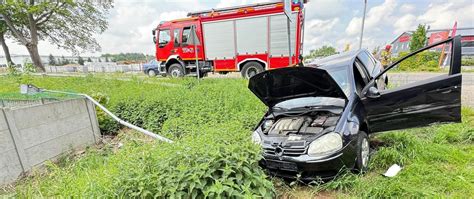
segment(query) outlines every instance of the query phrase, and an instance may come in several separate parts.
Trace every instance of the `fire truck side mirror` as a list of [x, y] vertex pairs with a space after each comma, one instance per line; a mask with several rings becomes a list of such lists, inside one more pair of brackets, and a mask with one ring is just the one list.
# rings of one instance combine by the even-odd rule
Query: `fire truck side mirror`
[[153, 40], [153, 41], [156, 45], [156, 30], [152, 30]]

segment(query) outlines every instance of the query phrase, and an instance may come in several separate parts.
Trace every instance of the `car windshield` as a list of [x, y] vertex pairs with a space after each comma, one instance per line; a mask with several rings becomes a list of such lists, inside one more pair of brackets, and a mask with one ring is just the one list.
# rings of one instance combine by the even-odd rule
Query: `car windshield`
[[273, 107], [275, 108], [288, 109], [286, 110], [293, 109], [302, 107], [325, 106], [335, 106], [344, 107], [345, 103], [345, 100], [340, 98], [324, 97], [303, 97], [301, 98], [297, 98], [284, 101], [277, 104]]
[[339, 67], [335, 68], [325, 68], [331, 76], [334, 79], [341, 89], [345, 94], [348, 97], [350, 93], [350, 86], [348, 76], [348, 71], [347, 67]]

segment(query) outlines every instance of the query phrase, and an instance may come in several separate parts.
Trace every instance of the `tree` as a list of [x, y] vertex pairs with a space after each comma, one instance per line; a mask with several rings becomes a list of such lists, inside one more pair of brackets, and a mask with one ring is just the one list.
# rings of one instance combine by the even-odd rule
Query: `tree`
[[305, 59], [311, 59], [324, 57], [332, 55], [337, 53], [335, 48], [331, 46], [326, 46], [327, 45], [320, 47], [321, 48], [315, 50], [311, 50], [309, 55], [305, 57], [307, 58]]
[[8, 27], [5, 22], [0, 19], [0, 45], [2, 46], [5, 56], [7, 63], [7, 65], [14, 64], [11, 58], [10, 52], [5, 40], [5, 37], [8, 31]]
[[105, 62], [109, 62], [109, 60], [107, 56], [105, 58]]
[[425, 25], [423, 25], [419, 24], [415, 32], [413, 33], [412, 38], [410, 44], [410, 51], [412, 52], [417, 50], [425, 46], [426, 40], [427, 40], [426, 35], [426, 30]]
[[88, 56], [87, 62], [92, 62], [92, 59], [89, 57]]
[[66, 65], [70, 63], [68, 59], [67, 59], [63, 56], [62, 55], [61, 61], [61, 65]]
[[56, 65], [56, 61], [55, 57], [51, 54], [49, 56], [49, 65]]
[[101, 57], [109, 58], [110, 57], [112, 61], [118, 62], [119, 61], [133, 61], [137, 62], [142, 61], [147, 61], [147, 56], [150, 56], [142, 53], [127, 53], [111, 54], [107, 54], [109, 53], [101, 55]]
[[82, 57], [80, 55], [78, 58], [78, 64], [80, 65], [84, 65], [84, 61]]
[[69, 0], [55, 1], [33, 0], [4, 0], [0, 7], [0, 13], [16, 41], [27, 48], [34, 65], [38, 68], [39, 71], [45, 71], [39, 55], [38, 46], [38, 40], [47, 40], [51, 43], [59, 47], [70, 51], [74, 53], [81, 51], [90, 51], [92, 52], [100, 50], [100, 46], [92, 35], [99, 34], [106, 30], [108, 24], [106, 17], [108, 11], [112, 6], [112, 0], [98, 1], [77, 1]]

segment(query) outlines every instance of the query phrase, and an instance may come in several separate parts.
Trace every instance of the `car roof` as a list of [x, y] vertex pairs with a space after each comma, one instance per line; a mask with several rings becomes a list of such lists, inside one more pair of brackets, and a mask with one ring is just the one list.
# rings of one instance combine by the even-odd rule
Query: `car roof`
[[307, 66], [312, 67], [320, 67], [326, 69], [337, 67], [352, 67], [354, 61], [357, 55], [368, 50], [362, 49], [361, 50], [357, 50], [345, 52], [333, 55], [320, 59], [315, 60], [307, 65]]

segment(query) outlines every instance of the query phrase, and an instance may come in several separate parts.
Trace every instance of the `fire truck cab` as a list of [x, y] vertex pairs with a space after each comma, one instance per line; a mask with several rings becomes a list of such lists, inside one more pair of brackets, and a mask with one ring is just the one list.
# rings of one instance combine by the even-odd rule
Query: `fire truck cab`
[[290, 26], [291, 58], [291, 64], [289, 59], [288, 24], [282, 2], [265, 3], [188, 13], [187, 18], [161, 22], [153, 32], [153, 39], [156, 45], [156, 58], [160, 63], [158, 69], [162, 76], [180, 77], [185, 76], [196, 76], [203, 77], [209, 72], [227, 73], [240, 71], [243, 77], [248, 78], [262, 71], [272, 69], [297, 65], [302, 61], [300, 55], [302, 51], [302, 35], [304, 24], [304, 11], [303, 6], [306, 1], [300, 0], [293, 0]]

